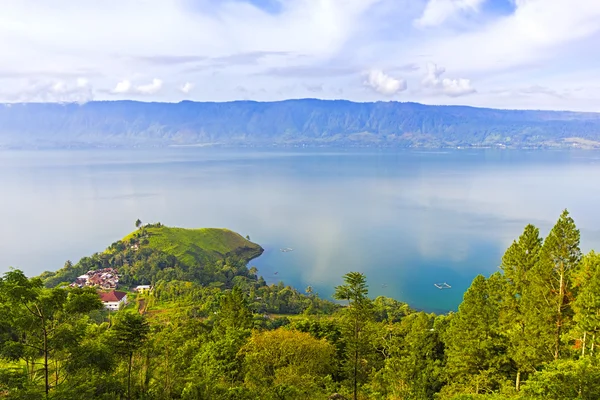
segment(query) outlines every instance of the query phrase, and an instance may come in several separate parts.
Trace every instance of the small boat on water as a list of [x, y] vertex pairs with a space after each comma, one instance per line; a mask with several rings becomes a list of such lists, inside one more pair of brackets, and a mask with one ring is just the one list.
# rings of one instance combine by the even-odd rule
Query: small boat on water
[[450, 289], [451, 287], [450, 285], [445, 282], [441, 283], [434, 283], [434, 286], [439, 289], [441, 290], [446, 289]]
[[282, 252], [290, 252], [294, 250], [291, 248], [283, 248], [279, 250]]

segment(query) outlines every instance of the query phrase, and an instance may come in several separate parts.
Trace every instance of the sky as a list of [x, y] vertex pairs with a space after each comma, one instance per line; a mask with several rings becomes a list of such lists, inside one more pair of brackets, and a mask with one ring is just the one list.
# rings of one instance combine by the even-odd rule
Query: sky
[[243, 100], [271, 101], [298, 98], [344, 99], [355, 101], [407, 101], [431, 104], [459, 104], [495, 108], [600, 111], [600, 0], [50, 0], [0, 0], [0, 102], [77, 102], [130, 99], [144, 101], [220, 101]]

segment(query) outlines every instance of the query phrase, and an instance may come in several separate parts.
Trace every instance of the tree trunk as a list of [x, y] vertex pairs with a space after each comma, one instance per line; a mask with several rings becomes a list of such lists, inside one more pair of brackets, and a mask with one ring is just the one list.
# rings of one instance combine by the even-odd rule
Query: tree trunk
[[560, 349], [560, 335], [562, 319], [562, 311], [564, 296], [564, 265], [561, 261], [560, 275], [558, 307], [557, 312], [556, 328], [555, 341], [555, 347], [554, 358], [556, 361], [559, 357]]
[[354, 355], [354, 367], [353, 386], [353, 400], [357, 400], [357, 377], [358, 357], [358, 352], [359, 351], [355, 350]]
[[581, 353], [582, 359], [585, 356], [586, 340], [587, 331], [586, 333], [584, 330], [584, 333], [582, 341], [582, 355]]
[[592, 356], [594, 352], [595, 340], [595, 335], [596, 337], [595, 333], [592, 338], [591, 350], [591, 354]]
[[165, 356], [165, 391], [168, 399], [171, 399], [171, 389], [170, 374], [169, 353], [169, 349], [170, 348], [166, 347]]
[[48, 399], [49, 397], [49, 378], [48, 355], [48, 338], [47, 331], [45, 327], [45, 322], [42, 318], [42, 322], [44, 326], [43, 331], [43, 335], [44, 339], [43, 341], [44, 359], [44, 363], [45, 385], [45, 398]]
[[127, 400], [130, 400], [130, 392], [131, 380], [131, 376], [132, 362], [133, 352], [130, 352], [129, 356], [128, 375], [127, 394]]
[[520, 370], [519, 370], [517, 373], [515, 387], [517, 392], [520, 391], [521, 372]]
[[[58, 386], [59, 376], [59, 362], [57, 358], [55, 361], [55, 383], [54, 387], [56, 388]], [[56, 353], [55, 356], [56, 358]]]
[[358, 321], [355, 317], [355, 339], [354, 360], [353, 383], [353, 400], [357, 400], [357, 384], [358, 362], [358, 340], [359, 334]]

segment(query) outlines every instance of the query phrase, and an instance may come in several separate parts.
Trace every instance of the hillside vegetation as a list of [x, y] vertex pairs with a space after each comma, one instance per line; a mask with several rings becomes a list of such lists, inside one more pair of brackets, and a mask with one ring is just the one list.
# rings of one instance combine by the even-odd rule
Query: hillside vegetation
[[600, 114], [562, 111], [533, 111], [503, 110], [457, 106], [434, 106], [411, 103], [388, 102], [362, 103], [308, 99], [271, 102], [240, 101], [219, 103], [202, 103], [186, 101], [178, 103], [147, 103], [130, 101], [94, 102], [83, 104], [63, 104], [41, 103], [0, 105], [0, 148], [39, 147], [108, 147], [190, 145], [264, 146], [269, 145], [420, 147], [493, 146], [546, 148], [559, 147], [600, 147]]
[[133, 232], [110, 245], [106, 251], [82, 258], [76, 265], [68, 261], [64, 267], [55, 272], [44, 272], [41, 276], [46, 286], [53, 287], [63, 283], [71, 283], [79, 276], [90, 270], [111, 267], [117, 270], [121, 278], [120, 283], [125, 285], [150, 284], [162, 279], [191, 281], [206, 285], [219, 283], [229, 287], [237, 275], [247, 275], [247, 263], [263, 253], [262, 247], [227, 229], [208, 228], [196, 229], [173, 228], [158, 224], [141, 226]]
[[[160, 228], [152, 239], [152, 227], [142, 227], [125, 241], [115, 242], [107, 251], [82, 260], [77, 265], [95, 262], [118, 267], [127, 282], [153, 280], [153, 291], [137, 296], [138, 302], [107, 316], [93, 288], [45, 288], [41, 279], [28, 277], [13, 269], [0, 278], [0, 394], [0, 398], [30, 400], [52, 399], [229, 400], [345, 400], [598, 400], [600, 394], [600, 253], [580, 251], [580, 232], [566, 209], [545, 238], [534, 225], [527, 225], [498, 261], [500, 269], [488, 277], [476, 276], [456, 312], [440, 315], [413, 311], [405, 304], [387, 297], [370, 298], [366, 275], [359, 272], [345, 273], [333, 294], [339, 304], [322, 299], [308, 287], [303, 293], [282, 283], [267, 285], [254, 269], [232, 259], [188, 265], [169, 252], [170, 241], [187, 235], [177, 230]], [[218, 251], [223, 243], [212, 242], [211, 249]]]
[[[224, 259], [228, 257], [234, 257], [249, 261], [261, 255], [263, 250], [260, 246], [247, 240], [239, 234], [227, 229], [208, 228], [196, 229], [175, 228], [162, 226], [148, 226], [143, 229], [144, 236], [149, 241], [143, 245], [151, 249], [175, 256], [182, 262], [189, 265], [196, 263], [206, 263]], [[133, 232], [121, 241], [128, 243], [141, 232]]]

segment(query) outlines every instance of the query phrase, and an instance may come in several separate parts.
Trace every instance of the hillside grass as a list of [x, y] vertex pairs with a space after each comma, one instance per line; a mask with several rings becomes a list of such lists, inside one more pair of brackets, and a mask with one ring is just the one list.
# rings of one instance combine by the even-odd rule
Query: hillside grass
[[[188, 229], [160, 226], [162, 227], [145, 227], [145, 231], [148, 235], [149, 244], [143, 245], [175, 256], [187, 265], [209, 262], [224, 259], [231, 256], [241, 258], [248, 261], [259, 256], [263, 250], [260, 246], [248, 240], [239, 234], [227, 229], [214, 228]], [[134, 231], [122, 240], [127, 243], [138, 231]]]

